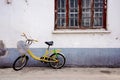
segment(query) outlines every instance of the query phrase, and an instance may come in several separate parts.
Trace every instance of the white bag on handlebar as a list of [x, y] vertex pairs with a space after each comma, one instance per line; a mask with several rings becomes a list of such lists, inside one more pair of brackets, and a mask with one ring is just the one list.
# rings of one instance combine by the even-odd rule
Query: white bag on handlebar
[[24, 54], [28, 53], [27, 52], [28, 46], [24, 41], [18, 41], [17, 44], [17, 48], [19, 52], [19, 53]]

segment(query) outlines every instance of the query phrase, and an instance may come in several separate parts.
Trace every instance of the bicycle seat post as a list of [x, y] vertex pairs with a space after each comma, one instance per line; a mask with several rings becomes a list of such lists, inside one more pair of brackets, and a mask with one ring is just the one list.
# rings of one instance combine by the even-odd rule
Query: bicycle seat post
[[48, 50], [49, 51], [50, 46], [48, 45], [47, 51]]

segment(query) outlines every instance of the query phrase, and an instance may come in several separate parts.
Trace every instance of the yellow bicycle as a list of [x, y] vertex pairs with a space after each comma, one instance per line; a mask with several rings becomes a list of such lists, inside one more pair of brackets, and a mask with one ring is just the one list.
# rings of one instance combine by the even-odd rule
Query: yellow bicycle
[[28, 39], [28, 38], [24, 32], [22, 36], [26, 38], [26, 41], [18, 41], [17, 44], [17, 48], [19, 52], [19, 53], [23, 54], [17, 58], [14, 62], [13, 65], [13, 69], [16, 71], [18, 71], [24, 68], [27, 63], [29, 59], [29, 57], [25, 54], [28, 53], [34, 60], [38, 60], [44, 63], [49, 63], [50, 66], [55, 69], [59, 69], [63, 67], [65, 65], [66, 59], [64, 55], [64, 54], [61, 53], [61, 50], [57, 49], [50, 50], [50, 46], [54, 45], [53, 44], [53, 41], [45, 42], [48, 46], [48, 48], [46, 50], [45, 55], [44, 53], [42, 57], [35, 56], [31, 50], [30, 50], [29, 46], [34, 42], [39, 42], [36, 40], [32, 39]]

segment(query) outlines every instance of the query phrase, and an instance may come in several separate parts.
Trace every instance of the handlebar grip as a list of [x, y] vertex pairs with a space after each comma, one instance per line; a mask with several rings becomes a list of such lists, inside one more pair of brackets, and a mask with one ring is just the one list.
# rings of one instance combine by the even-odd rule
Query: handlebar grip
[[26, 37], [24, 38], [28, 39], [25, 33], [21, 33], [23, 34], [20, 36]]
[[38, 40], [33, 40], [36, 42], [38, 42]]

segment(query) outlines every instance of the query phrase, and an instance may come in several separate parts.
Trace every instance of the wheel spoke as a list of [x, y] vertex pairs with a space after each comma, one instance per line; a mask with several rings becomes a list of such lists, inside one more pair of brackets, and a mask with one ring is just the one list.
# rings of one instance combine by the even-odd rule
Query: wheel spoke
[[50, 66], [56, 69], [62, 68], [64, 66], [65, 62], [65, 58], [62, 54], [58, 53], [56, 58], [56, 54], [51, 55], [50, 57], [54, 59], [58, 60], [58, 62], [50, 62]]
[[22, 69], [26, 64], [28, 60], [28, 57], [26, 56], [21, 56], [19, 57], [15, 60], [15, 61], [13, 65], [13, 69], [17, 71]]

